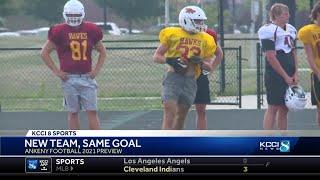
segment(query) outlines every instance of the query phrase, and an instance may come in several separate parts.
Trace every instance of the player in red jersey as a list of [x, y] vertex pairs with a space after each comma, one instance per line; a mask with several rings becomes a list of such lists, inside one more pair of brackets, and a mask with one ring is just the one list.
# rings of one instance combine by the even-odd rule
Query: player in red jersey
[[[197, 80], [197, 87], [196, 97], [194, 102], [197, 114], [196, 121], [196, 125], [198, 130], [205, 130], [207, 129], [206, 110], [206, 105], [211, 103], [210, 96], [210, 92], [208, 75], [209, 73], [208, 71], [202, 70], [201, 74]], [[214, 60], [218, 62], [219, 65], [222, 60], [223, 56], [223, 52], [217, 42], [218, 38], [217, 33], [212, 29], [207, 28], [206, 33], [207, 33], [213, 37], [217, 45], [217, 48], [214, 54], [216, 59]]]
[[[53, 72], [57, 76], [62, 80], [62, 86], [64, 97], [65, 106], [68, 111], [68, 119], [69, 129], [80, 129], [80, 124], [78, 114], [81, 108], [86, 110], [90, 129], [100, 129], [99, 119], [97, 113], [97, 83], [95, 79], [103, 65], [106, 57], [106, 50], [102, 42], [103, 35], [100, 28], [90, 22], [83, 21], [85, 13], [82, 3], [77, 0], [69, 0], [64, 7], [63, 16], [66, 23], [58, 24], [50, 28], [48, 35], [48, 39], [44, 45], [41, 52], [41, 56], [45, 63]], [[92, 58], [91, 56], [93, 48], [97, 50], [99, 54], [98, 61], [95, 67], [92, 69]], [[55, 49], [57, 52], [60, 64], [60, 69], [55, 65], [50, 54]]]

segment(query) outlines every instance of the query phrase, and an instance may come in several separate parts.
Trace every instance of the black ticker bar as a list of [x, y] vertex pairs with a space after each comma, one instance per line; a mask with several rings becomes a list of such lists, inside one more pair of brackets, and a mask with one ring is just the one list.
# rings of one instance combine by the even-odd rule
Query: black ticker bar
[[161, 157], [99, 157], [94, 157], [0, 157], [0, 175], [5, 174], [35, 174], [39, 175], [58, 174], [114, 174], [122, 175], [135, 174], [165, 174], [170, 175], [175, 174], [179, 175], [188, 174], [238, 174], [297, 174], [320, 174], [320, 157], [311, 156], [289, 157], [239, 157]]

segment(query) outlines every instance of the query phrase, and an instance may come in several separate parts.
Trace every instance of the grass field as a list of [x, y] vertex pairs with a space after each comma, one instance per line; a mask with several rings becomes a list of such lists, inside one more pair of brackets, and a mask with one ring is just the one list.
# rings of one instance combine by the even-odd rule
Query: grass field
[[[155, 49], [112, 49], [109, 47], [156, 47], [157, 42], [140, 43], [126, 42], [117, 43], [113, 42], [109, 43], [106, 43], [108, 51], [107, 59], [103, 69], [96, 79], [99, 85], [98, 93], [99, 99], [99, 108], [102, 110], [130, 110], [153, 109], [161, 109], [161, 104], [160, 95], [162, 78], [165, 71], [165, 66], [153, 63], [152, 58]], [[3, 111], [58, 111], [63, 110], [62, 103], [62, 93], [60, 85], [60, 80], [52, 74], [50, 70], [45, 66], [39, 55], [39, 50], [0, 50], [0, 101]], [[236, 51], [225, 51], [226, 65], [226, 87], [224, 92], [220, 92], [220, 79], [219, 70], [210, 75], [211, 88], [213, 101], [218, 96], [223, 96], [222, 102], [232, 102], [237, 101], [236, 96], [238, 93], [237, 55]], [[45, 37], [21, 37], [17, 38], [0, 38], [0, 48], [40, 48], [45, 41]], [[253, 61], [242, 61], [242, 95], [256, 94], [256, 71], [254, 67], [252, 68]], [[243, 41], [226, 41], [226, 47], [237, 47], [241, 45], [243, 58], [248, 59], [254, 57], [252, 53], [255, 53], [255, 42]], [[308, 91], [310, 86], [309, 73], [305, 68], [308, 68], [302, 49], [298, 49], [298, 54], [301, 60], [300, 66], [301, 70], [300, 76], [300, 81], [303, 87]], [[158, 36], [131, 36], [127, 37], [120, 36], [110, 40], [145, 39], [156, 39]]]

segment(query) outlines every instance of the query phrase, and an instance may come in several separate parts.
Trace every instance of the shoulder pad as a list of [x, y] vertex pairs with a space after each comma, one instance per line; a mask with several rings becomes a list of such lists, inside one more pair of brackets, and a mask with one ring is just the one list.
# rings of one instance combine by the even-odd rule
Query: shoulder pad
[[269, 23], [271, 24], [267, 24], [261, 27], [258, 31], [259, 40], [260, 39], [267, 39], [274, 40], [274, 34], [277, 28], [277, 26], [273, 24]]
[[290, 24], [287, 24], [288, 31], [291, 33], [295, 33], [295, 35], [297, 31], [295, 27]]

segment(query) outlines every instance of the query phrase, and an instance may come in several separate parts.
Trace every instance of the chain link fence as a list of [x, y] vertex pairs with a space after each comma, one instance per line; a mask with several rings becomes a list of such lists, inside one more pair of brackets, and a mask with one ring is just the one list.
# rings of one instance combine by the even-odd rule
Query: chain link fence
[[[110, 45], [111, 43], [107, 45], [107, 58], [103, 68], [96, 78], [99, 86], [98, 91], [98, 102], [99, 110], [141, 110], [162, 109], [162, 104], [160, 96], [161, 92], [162, 79], [166, 69], [164, 65], [154, 63], [152, 59], [153, 54], [156, 49], [156, 45], [151, 47], [140, 46], [135, 43], [129, 47], [118, 47]], [[55, 76], [46, 66], [39, 55], [41, 48], [0, 48], [0, 102], [2, 111], [63, 111], [64, 109], [62, 104], [63, 100], [60, 79]], [[210, 75], [212, 102], [220, 104], [239, 104], [241, 95], [240, 87], [238, 82], [242, 78], [239, 75], [239, 59], [241, 54], [238, 48], [225, 48], [226, 70], [226, 90], [221, 92], [219, 87], [221, 83], [220, 79], [220, 71], [218, 70]], [[58, 64], [56, 53], [52, 53], [53, 58], [57, 66]], [[93, 59], [97, 59], [97, 53], [93, 53]]]
[[[209, 77], [211, 96], [211, 104], [238, 105], [241, 109], [242, 86], [242, 59], [241, 55], [242, 51], [240, 46], [239, 48], [223, 48], [224, 53], [225, 69], [225, 73], [221, 69], [221, 63], [218, 67]], [[226, 82], [222, 82], [224, 78]], [[225, 75], [225, 78], [221, 77]]]

